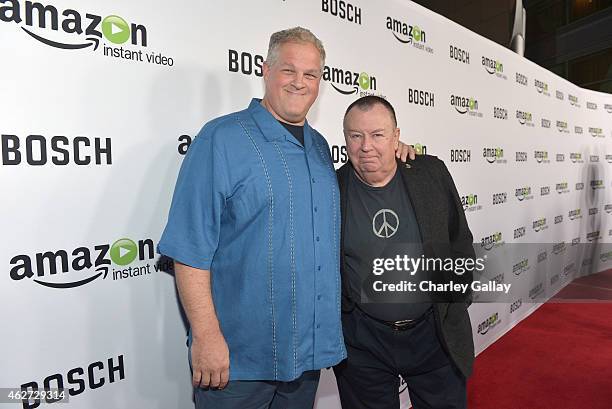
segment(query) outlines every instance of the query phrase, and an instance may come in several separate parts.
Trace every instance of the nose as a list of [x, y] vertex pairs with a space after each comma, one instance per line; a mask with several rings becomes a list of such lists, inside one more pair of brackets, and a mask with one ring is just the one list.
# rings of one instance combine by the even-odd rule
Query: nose
[[298, 72], [294, 77], [293, 82], [292, 80], [291, 85], [295, 88], [299, 90], [305, 87], [304, 78], [304, 74]]
[[368, 135], [364, 135], [363, 140], [362, 138], [361, 150], [365, 152], [372, 150], [372, 140], [370, 136]]

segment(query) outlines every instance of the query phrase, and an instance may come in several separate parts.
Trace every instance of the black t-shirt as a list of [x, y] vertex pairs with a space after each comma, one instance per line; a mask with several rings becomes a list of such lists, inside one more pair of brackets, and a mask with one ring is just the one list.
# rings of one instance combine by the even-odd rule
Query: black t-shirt
[[[418, 290], [418, 282], [424, 278], [424, 273], [418, 272], [413, 275], [406, 271], [399, 271], [394, 267], [378, 275], [374, 273], [374, 259], [397, 259], [398, 255], [403, 261], [405, 256], [416, 259], [421, 258], [423, 251], [420, 232], [410, 198], [403, 184], [399, 169], [391, 181], [383, 187], [372, 187], [361, 181], [353, 170], [349, 174], [346, 228], [343, 248], [350, 291], [350, 296], [362, 310], [374, 317], [382, 320], [393, 321], [419, 318], [432, 304], [423, 298], [423, 294], [419, 292], [397, 291], [375, 291], [375, 281], [390, 284], [405, 281], [414, 282]], [[406, 264], [402, 262], [400, 268], [405, 269]], [[384, 266], [379, 265], [378, 273]], [[376, 285], [380, 289], [381, 283]]]
[[278, 121], [300, 142], [300, 143], [303, 147], [304, 145], [304, 127], [303, 125], [301, 126], [289, 124], [282, 121]]

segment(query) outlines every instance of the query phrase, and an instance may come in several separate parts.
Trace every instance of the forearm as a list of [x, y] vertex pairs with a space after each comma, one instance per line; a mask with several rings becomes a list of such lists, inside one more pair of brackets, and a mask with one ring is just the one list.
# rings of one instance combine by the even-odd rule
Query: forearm
[[210, 271], [199, 269], [185, 265], [175, 261], [175, 276], [180, 299], [190, 324], [193, 338], [202, 338], [208, 335], [220, 332], [220, 328], [214, 306], [211, 289], [210, 280]]

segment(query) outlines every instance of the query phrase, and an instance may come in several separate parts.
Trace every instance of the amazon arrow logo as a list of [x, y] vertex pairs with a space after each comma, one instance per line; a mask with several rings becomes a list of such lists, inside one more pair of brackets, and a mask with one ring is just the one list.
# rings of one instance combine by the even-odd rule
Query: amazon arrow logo
[[110, 244], [103, 244], [90, 247], [78, 247], [71, 251], [63, 249], [52, 251], [39, 252], [32, 256], [25, 254], [15, 255], [10, 261], [10, 278], [15, 281], [30, 279], [40, 285], [51, 288], [64, 289], [82, 286], [99, 278], [106, 279], [112, 264], [123, 267], [129, 265], [137, 260], [146, 261], [154, 258], [154, 245], [153, 240], [149, 239], [140, 240], [136, 242], [128, 238], [122, 238]]
[[376, 77], [372, 76], [365, 72], [360, 73], [333, 67], [325, 66], [323, 72], [322, 80], [329, 82], [332, 87], [338, 92], [344, 95], [357, 94], [361, 91], [375, 91], [377, 88], [377, 82]]
[[[48, 46], [68, 50], [91, 48], [93, 52], [98, 49], [100, 40], [105, 39], [111, 43], [116, 44], [128, 43], [145, 47], [147, 46], [147, 31], [145, 26], [139, 24], [129, 23], [121, 17], [116, 15], [110, 15], [104, 18], [98, 15], [90, 13], [83, 14], [73, 9], [58, 10], [54, 5], [44, 5], [38, 2], [26, 1], [23, 5], [17, 0], [0, 0], [0, 22], [19, 24], [23, 31], [36, 40]], [[85, 37], [84, 39], [67, 41], [68, 40], [58, 38], [57, 32], [62, 32], [67, 35]]]

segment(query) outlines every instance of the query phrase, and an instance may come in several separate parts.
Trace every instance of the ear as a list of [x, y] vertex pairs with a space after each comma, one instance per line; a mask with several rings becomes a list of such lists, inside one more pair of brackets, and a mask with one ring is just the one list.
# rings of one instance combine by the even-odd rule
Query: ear
[[264, 62], [262, 67], [263, 71], [263, 76], [264, 80], [267, 80], [269, 75], [270, 67], [268, 63], [266, 62]]
[[397, 127], [394, 132], [395, 144], [396, 150], [399, 146], [400, 136], [400, 128]]

